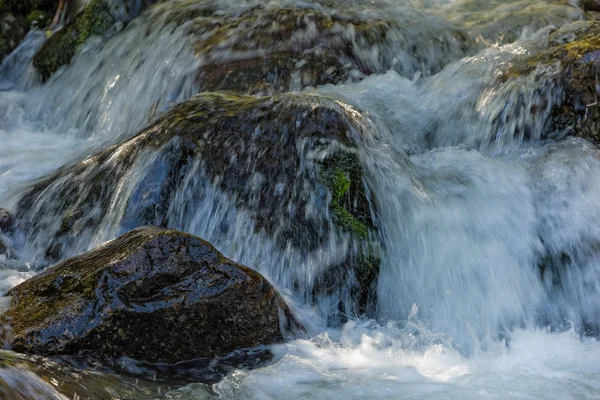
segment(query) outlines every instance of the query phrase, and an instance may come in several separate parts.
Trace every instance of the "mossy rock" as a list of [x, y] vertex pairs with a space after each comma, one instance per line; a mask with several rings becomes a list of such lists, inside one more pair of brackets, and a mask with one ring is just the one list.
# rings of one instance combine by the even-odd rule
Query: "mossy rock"
[[16, 15], [21, 16], [26, 16], [32, 12], [38, 10], [38, 11], [47, 13], [49, 15], [54, 13], [58, 4], [58, 0], [3, 0], [4, 7], [12, 12]]
[[580, 136], [596, 144], [600, 144], [600, 135], [598, 134], [600, 126], [600, 110], [597, 103], [598, 74], [600, 70], [600, 22], [594, 21], [584, 21], [571, 25], [566, 31], [562, 29], [551, 35], [547, 48], [530, 56], [518, 59], [505, 75], [504, 80], [527, 74], [533, 74], [545, 68], [552, 68], [555, 72], [554, 77], [555, 85], [561, 89], [561, 98], [553, 107], [547, 130], [554, 135], [559, 133]]
[[26, 16], [26, 21], [28, 26], [31, 27], [33, 26], [39, 28], [43, 28], [47, 26], [49, 22], [49, 14], [44, 11], [39, 10], [35, 10], [31, 12]]
[[[327, 246], [332, 240], [349, 241], [348, 259], [343, 263], [349, 270], [359, 266], [364, 254], [371, 254], [372, 241], [376, 241], [375, 216], [359, 156], [361, 147], [373, 142], [374, 126], [360, 111], [344, 103], [324, 97], [305, 94], [282, 94], [269, 97], [254, 97], [223, 93], [203, 93], [175, 107], [131, 139], [108, 148], [72, 166], [64, 168], [36, 184], [22, 196], [16, 212], [17, 230], [25, 234], [38, 249], [47, 249], [46, 255], [51, 259], [61, 259], [84, 250], [111, 212], [111, 204], [119, 203], [124, 211], [115, 223], [119, 230], [150, 224], [188, 231], [186, 223], [204, 196], [203, 185], [210, 184], [228, 197], [233, 205], [251, 219], [254, 233], [268, 235], [282, 251], [289, 248], [302, 252], [312, 252]], [[120, 182], [144, 160], [151, 160], [125, 193], [119, 190]]]
[[82, 12], [77, 15], [72, 22], [59, 31], [52, 35], [35, 55], [33, 59], [33, 64], [41, 75], [43, 80], [47, 80], [61, 66], [69, 64], [72, 58], [76, 53], [78, 46], [82, 44], [90, 37], [94, 35], [103, 35], [111, 28], [116, 21], [115, 17], [111, 13], [109, 6], [104, 0], [92, 0], [85, 8]]
[[467, 31], [485, 45], [512, 43], [520, 37], [525, 27], [533, 32], [551, 25], [560, 26], [566, 23], [576, 21], [583, 17], [583, 12], [568, 0], [459, 0], [439, 8], [435, 11], [457, 25], [464, 26]]
[[[365, 76], [393, 69], [410, 78], [417, 72], [425, 74], [435, 73], [448, 63], [465, 55], [472, 44], [468, 36], [454, 26], [447, 26], [443, 20], [436, 18], [433, 22], [420, 15], [388, 18], [385, 14], [367, 17], [352, 6], [329, 9], [318, 4], [306, 5], [302, 7], [286, 6], [281, 7], [263, 6], [220, 9], [211, 2], [203, 0], [189, 0], [184, 2], [165, 5], [166, 22], [179, 26], [188, 23], [195, 50], [201, 61], [198, 83], [202, 91], [230, 90], [240, 93], [265, 95], [303, 89], [301, 88], [360, 79]], [[432, 24], [420, 23], [423, 19]]]
[[47, 355], [72, 354], [88, 351], [108, 359], [123, 356], [154, 363], [175, 363], [187, 360], [223, 356], [236, 350], [282, 341], [285, 333], [300, 328], [284, 301], [270, 284], [258, 272], [228, 260], [207, 242], [188, 234], [152, 227], [136, 229], [113, 241], [87, 253], [65, 261], [22, 283], [7, 293], [12, 296], [11, 306], [6, 315], [11, 321], [13, 340], [12, 349], [19, 352]]
[[125, 25], [142, 11], [159, 0], [91, 0], [86, 5], [84, 9], [80, 12], [62, 29], [51, 36], [38, 51], [33, 58], [33, 64], [41, 75], [44, 82], [62, 66], [69, 64], [81, 45], [92, 36], [109, 36], [117, 30]]
[[26, 35], [28, 28], [27, 22], [24, 17], [14, 15], [10, 13], [0, 11], [0, 62], [17, 47]]
[[393, 22], [375, 20], [363, 21], [332, 16], [323, 11], [306, 8], [296, 8], [264, 9], [260, 7], [240, 15], [229, 16], [217, 21], [198, 20], [196, 30], [199, 36], [194, 49], [205, 61], [200, 69], [199, 82], [202, 91], [229, 90], [253, 94], [268, 94], [285, 92], [330, 83], [334, 84], [348, 79], [350, 71], [355, 70], [367, 75], [374, 72], [373, 66], [363, 62], [352, 53], [355, 43], [363, 43], [367, 46], [385, 45], [387, 30], [398, 29]]
[[[259, 7], [241, 15], [211, 23], [199, 21], [199, 38], [194, 47], [203, 60], [199, 81], [201, 89], [206, 91], [223, 90], [234, 90], [239, 92], [269, 94], [301, 89], [305, 87], [337, 83], [386, 71], [395, 67], [401, 74], [411, 77], [417, 71], [427, 74], [438, 71], [458, 53], [464, 56], [469, 46], [469, 38], [461, 32], [450, 27], [442, 33], [433, 35], [424, 43], [414, 42], [409, 39], [414, 28], [408, 24], [403, 25], [395, 19], [375, 18], [364, 19], [347, 9], [339, 13], [329, 13], [321, 9], [287, 7], [274, 9]], [[410, 62], [394, 65], [397, 54], [402, 52]], [[426, 55], [435, 53], [442, 54], [439, 59], [431, 60]]]

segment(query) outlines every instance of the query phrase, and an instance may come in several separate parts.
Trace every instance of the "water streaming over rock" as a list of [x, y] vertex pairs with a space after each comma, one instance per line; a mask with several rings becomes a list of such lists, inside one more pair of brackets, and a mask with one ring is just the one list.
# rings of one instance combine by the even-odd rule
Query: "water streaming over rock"
[[[190, 384], [169, 393], [184, 398], [498, 398], [593, 398], [600, 390], [600, 346], [595, 338], [600, 325], [600, 151], [589, 142], [548, 128], [554, 109], [567, 98], [559, 64], [547, 62], [515, 75], [514, 65], [559, 40], [568, 40], [586, 21], [571, 23], [585, 16], [574, 1], [384, 1], [373, 3], [358, 0], [342, 4], [336, 1], [271, 1], [257, 11], [253, 2], [164, 2], [151, 8], [109, 39], [88, 39], [71, 62], [42, 85], [27, 64], [44, 37], [36, 31], [0, 67], [4, 92], [0, 92], [0, 136], [5, 144], [0, 151], [0, 199], [20, 217], [19, 228], [10, 239], [18, 252], [17, 269], [3, 265], [3, 288], [32, 275], [26, 265], [76, 255], [144, 223], [163, 225], [202, 236], [230, 258], [262, 271], [288, 299], [308, 328], [307, 337], [273, 347], [277, 362], [255, 371], [235, 371], [217, 385]], [[383, 46], [354, 42], [353, 53], [343, 50], [341, 57], [371, 68], [351, 72], [336, 83], [268, 99], [224, 95], [197, 97], [192, 110], [174, 105], [201, 91], [206, 54], [233, 62], [268, 50], [240, 48], [239, 37], [248, 37], [243, 18], [258, 26], [284, 8], [316, 10], [343, 21], [347, 11], [370, 22], [384, 15], [398, 25]], [[330, 164], [341, 157], [361, 176], [349, 219], [351, 227], [366, 227], [366, 237], [336, 224], [336, 191], [328, 184]], [[354, 264], [366, 248], [379, 264], [375, 309], [359, 305], [357, 270], [339, 267]], [[205, 21], [221, 17], [237, 34], [197, 55], [193, 49], [223, 33]], [[301, 13], [305, 29], [291, 48], [313, 45], [312, 14]], [[202, 121], [204, 131], [189, 130], [184, 122]], [[339, 34], [347, 40], [361, 35], [346, 30]], [[181, 19], [182, 12], [196, 11], [197, 18]], [[286, 130], [274, 139], [272, 123]], [[463, 34], [463, 44], [452, 41]]]

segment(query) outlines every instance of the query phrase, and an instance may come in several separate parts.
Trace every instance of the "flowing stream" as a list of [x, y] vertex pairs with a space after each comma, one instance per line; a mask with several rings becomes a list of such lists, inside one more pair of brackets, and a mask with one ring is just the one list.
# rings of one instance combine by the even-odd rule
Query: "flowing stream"
[[[307, 336], [272, 347], [276, 362], [253, 371], [237, 370], [212, 387], [197, 382], [176, 388], [167, 387], [121, 391], [113, 378], [105, 383], [115, 398], [267, 399], [600, 399], [600, 342], [596, 339], [600, 318], [600, 150], [584, 139], [567, 137], [544, 138], [542, 122], [560, 98], [562, 89], [552, 83], [551, 74], [524, 78], [500, 87], [495, 84], [499, 69], [517, 55], [534, 49], [554, 30], [583, 17], [577, 2], [535, 1], [394, 0], [378, 2], [348, 1], [366, 16], [379, 15], [379, 3], [392, 18], [418, 18], [406, 36], [424, 46], [440, 19], [470, 30], [476, 39], [463, 55], [455, 49], [424, 49], [430, 66], [446, 60], [442, 71], [410, 69], [409, 52], [388, 54], [395, 61], [389, 71], [340, 84], [304, 89], [309, 92], [341, 99], [366, 112], [375, 123], [378, 138], [373, 145], [360, 150], [360, 158], [379, 213], [382, 261], [377, 290], [377, 309], [372, 319], [352, 317], [343, 326], [328, 326], [326, 315], [334, 299], [322, 297], [316, 305], [305, 302], [315, 274], [346, 250], [332, 245], [310, 255], [280, 250], [268, 236], [253, 233], [252, 222], [195, 168], [180, 191], [198, 191], [192, 208], [182, 200], [170, 208], [170, 226], [201, 236], [230, 258], [262, 271], [284, 295], [308, 328]], [[29, 183], [102, 147], [130, 136], [173, 104], [188, 98], [199, 91], [194, 74], [203, 60], [194, 54], [186, 23], [177, 27], [168, 22], [170, 6], [168, 1], [151, 8], [109, 39], [91, 38], [73, 60], [42, 85], [31, 65], [31, 57], [44, 41], [44, 34], [33, 30], [0, 69], [0, 205], [11, 209]], [[136, 195], [135, 188], [157, 164], [151, 154], [135, 163], [112, 200], [110, 214], [97, 231], [82, 239], [74, 253], [85, 251], [128, 230], [126, 200]], [[1, 261], [0, 290], [8, 289], [34, 274], [43, 246], [13, 237], [15, 247], [28, 250], [14, 262]], [[252, 7], [252, 2], [215, 2], [222, 11]], [[309, 6], [311, 1], [268, 1], [268, 7]], [[509, 10], [529, 8], [528, 17], [512, 18]], [[469, 19], [476, 13], [492, 22], [478, 25]], [[342, 1], [327, 1], [326, 10], [346, 7]], [[536, 105], [536, 114], [521, 112]], [[540, 274], [542, 259], [549, 266]]]

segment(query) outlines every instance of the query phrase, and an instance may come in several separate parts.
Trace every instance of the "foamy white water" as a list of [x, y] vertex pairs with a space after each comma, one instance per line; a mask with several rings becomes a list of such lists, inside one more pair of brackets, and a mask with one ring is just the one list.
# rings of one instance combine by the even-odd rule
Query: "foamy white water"
[[[583, 14], [575, 5], [557, 8], [545, 1], [536, 1], [541, 10], [528, 26], [513, 28], [523, 32], [516, 42], [484, 48], [487, 39], [478, 43], [482, 48], [430, 77], [420, 73], [405, 77], [396, 70], [352, 83], [309, 90], [346, 100], [366, 112], [375, 122], [381, 138], [360, 153], [368, 186], [373, 192], [381, 224], [382, 262], [378, 285], [378, 310], [373, 320], [354, 318], [341, 327], [326, 326], [326, 315], [340, 298], [319, 298], [316, 304], [308, 303], [316, 275], [347, 255], [347, 243], [336, 241], [310, 254], [279, 248], [266, 233], [255, 233], [252, 220], [224, 193], [208, 182], [199, 164], [192, 167], [169, 209], [170, 226], [202, 236], [231, 258], [262, 271], [277, 285], [309, 328], [306, 337], [271, 347], [277, 359], [270, 365], [253, 371], [235, 371], [211, 388], [195, 383], [167, 393], [138, 394], [137, 398], [322, 399], [598, 399], [600, 391], [600, 344], [595, 337], [600, 321], [600, 151], [583, 139], [544, 140], [542, 122], [562, 94], [552, 83], [553, 69], [500, 86], [496, 83], [499, 69], [516, 55], [535, 50], [548, 37], [549, 25], [574, 21]], [[199, 64], [183, 27], [162, 26], [166, 5], [159, 5], [109, 40], [91, 39], [69, 65], [42, 86], [28, 65], [32, 53], [44, 38], [33, 34], [0, 70], [4, 72], [0, 104], [0, 206], [12, 207], [21, 189], [30, 182], [136, 130], [174, 103], [185, 99], [197, 90], [194, 74]], [[140, 196], [146, 178], [160, 172], [161, 161], [150, 151], [124, 176], [99, 229], [80, 239], [80, 252], [129, 230], [127, 200]], [[4, 290], [33, 275], [26, 263], [34, 259], [37, 243], [29, 243], [31, 253], [19, 255], [18, 266], [0, 263], [0, 290]], [[423, 11], [460, 10], [461, 1], [394, 1], [381, 2], [387, 7]], [[377, 15], [378, 7], [357, 0], [353, 2], [366, 15]], [[506, 0], [504, 10], [522, 7], [522, 2]], [[318, 6], [332, 9], [343, 6], [334, 1]], [[310, 2], [287, 1], [282, 4], [308, 6]], [[539, 104], [535, 115], [521, 112]], [[448, 11], [452, 21], [465, 21]], [[281, 2], [271, 1], [269, 7], [279, 7]]]

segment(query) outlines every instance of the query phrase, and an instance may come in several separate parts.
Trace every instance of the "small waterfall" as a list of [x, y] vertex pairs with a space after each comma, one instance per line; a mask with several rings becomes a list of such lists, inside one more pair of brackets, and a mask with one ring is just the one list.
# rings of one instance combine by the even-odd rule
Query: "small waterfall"
[[144, 17], [136, 18], [123, 30], [107, 40], [99, 37], [88, 40], [70, 64], [55, 73], [48, 82], [32, 91], [23, 105], [30, 119], [36, 121], [43, 121], [44, 128], [57, 132], [77, 130], [77, 136], [101, 138], [109, 141], [123, 134], [131, 134], [164, 111], [172, 104], [182, 101], [198, 91], [195, 81], [198, 65], [188, 34], [189, 25], [178, 26], [168, 22], [168, 4], [152, 7]]

